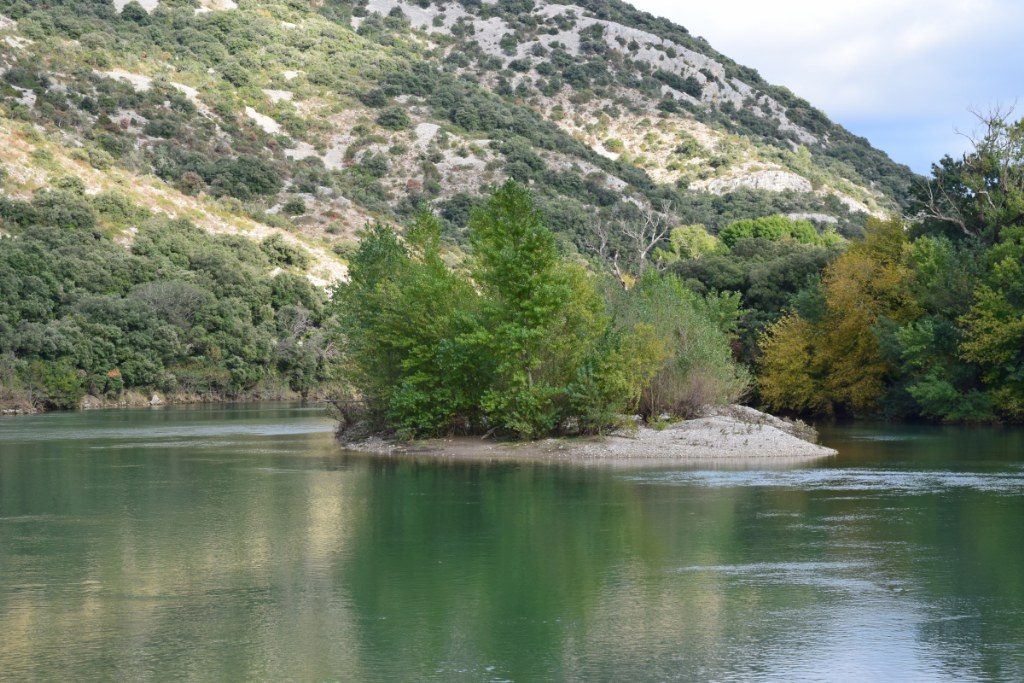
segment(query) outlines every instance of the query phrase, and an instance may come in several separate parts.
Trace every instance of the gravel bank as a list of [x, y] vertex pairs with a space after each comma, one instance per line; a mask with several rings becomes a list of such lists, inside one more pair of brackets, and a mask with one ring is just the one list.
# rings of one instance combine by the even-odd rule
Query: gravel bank
[[619, 464], [635, 466], [707, 461], [761, 463], [765, 464], [797, 462], [833, 456], [837, 451], [815, 444], [816, 434], [813, 429], [800, 423], [792, 423], [740, 405], [710, 410], [702, 417], [673, 424], [662, 430], [641, 427], [635, 435], [557, 439], [528, 442], [507, 442], [468, 437], [426, 440], [403, 443], [376, 437], [347, 442], [343, 434], [339, 437], [345, 449], [357, 452], [396, 457], [431, 458], [451, 460], [563, 462], [570, 463]]

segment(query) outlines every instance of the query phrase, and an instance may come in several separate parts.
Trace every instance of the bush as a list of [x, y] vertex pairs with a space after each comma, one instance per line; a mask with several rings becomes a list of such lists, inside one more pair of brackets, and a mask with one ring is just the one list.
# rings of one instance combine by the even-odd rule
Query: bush
[[632, 290], [617, 293], [612, 302], [616, 324], [621, 327], [647, 326], [653, 331], [664, 350], [664, 357], [650, 383], [643, 388], [639, 405], [640, 414], [649, 419], [657, 419], [663, 414], [679, 417], [693, 416], [703, 407], [735, 402], [747, 391], [750, 383], [748, 373], [732, 359], [730, 337], [735, 327], [739, 306], [738, 296], [702, 298], [686, 288], [678, 278], [648, 270]]
[[[84, 197], [71, 183], [59, 182], [72, 191], [40, 191], [31, 203], [0, 200], [5, 233], [0, 244], [0, 358], [14, 358], [1, 369], [3, 386], [31, 397], [38, 406], [50, 409], [75, 407], [84, 393], [116, 397], [123, 389], [185, 390], [190, 377], [203, 377], [193, 386], [223, 395], [237, 395], [274, 376], [300, 387], [329, 377], [328, 351], [316, 342], [322, 322], [323, 296], [303, 279], [283, 281], [265, 274], [272, 262], [297, 268], [305, 265], [305, 254], [279, 239], [260, 245], [240, 236], [212, 236], [185, 222], [150, 215], [116, 192]], [[129, 251], [96, 229], [97, 213], [105, 226], [137, 225], [138, 232]], [[276, 358], [276, 350], [290, 349], [288, 358]], [[180, 376], [174, 368], [194, 369]]]
[[85, 394], [83, 378], [70, 362], [63, 360], [47, 362], [37, 360], [30, 363], [27, 370], [27, 383], [30, 387], [34, 405], [40, 409], [75, 409]]
[[784, 216], [777, 215], [753, 219], [745, 219], [733, 222], [721, 230], [718, 235], [722, 242], [731, 248], [742, 239], [758, 238], [775, 242], [785, 239], [792, 239], [805, 244], [824, 244], [833, 238], [820, 236], [813, 224], [805, 220], [792, 220]]
[[274, 234], [260, 242], [260, 250], [264, 253], [271, 264], [284, 267], [293, 267], [303, 269], [308, 266], [310, 258], [302, 249], [286, 242], [280, 234]]
[[306, 213], [307, 209], [304, 199], [300, 197], [291, 197], [283, 205], [281, 210], [285, 215], [292, 216], [298, 216]]
[[390, 130], [403, 130], [408, 128], [412, 122], [405, 110], [399, 106], [392, 106], [383, 110], [378, 116], [376, 120], [377, 124]]
[[282, 184], [282, 179], [277, 169], [269, 162], [258, 157], [246, 155], [236, 158], [222, 157], [202, 168], [203, 179], [209, 184], [212, 193], [216, 196], [230, 196], [240, 199], [247, 199], [260, 195], [273, 195], [280, 191]]

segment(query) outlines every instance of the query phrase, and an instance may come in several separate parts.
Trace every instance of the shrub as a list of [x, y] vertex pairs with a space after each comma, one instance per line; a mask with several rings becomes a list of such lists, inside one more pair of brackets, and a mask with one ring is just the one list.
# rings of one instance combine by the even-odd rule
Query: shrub
[[621, 154], [625, 149], [624, 143], [619, 139], [610, 138], [604, 141], [603, 145], [608, 151]]
[[718, 237], [730, 248], [735, 246], [740, 240], [754, 238], [763, 239], [775, 242], [785, 239], [792, 239], [805, 244], [822, 244], [833, 241], [833, 237], [822, 237], [811, 222], [804, 220], [793, 220], [780, 215], [751, 219], [744, 219], [731, 223], [720, 231]]
[[286, 267], [307, 268], [310, 259], [308, 255], [300, 248], [288, 243], [280, 234], [274, 234], [260, 242], [260, 248], [272, 265]]
[[63, 360], [45, 362], [37, 360], [30, 363], [27, 370], [27, 382], [30, 387], [33, 402], [36, 407], [47, 409], [74, 409], [85, 395], [83, 378], [70, 362]]
[[291, 216], [298, 216], [306, 213], [307, 207], [304, 199], [300, 197], [291, 197], [283, 205], [281, 210], [285, 214]]
[[383, 110], [378, 116], [376, 120], [377, 124], [390, 130], [403, 130], [408, 128], [411, 124], [411, 119], [403, 108], [399, 106], [391, 106]]
[[678, 278], [648, 270], [633, 289], [618, 293], [612, 301], [616, 324], [621, 327], [649, 326], [664, 348], [664, 357], [652, 379], [643, 389], [639, 406], [640, 413], [649, 419], [665, 414], [680, 417], [692, 416], [705, 406], [735, 402], [747, 391], [750, 381], [747, 372], [732, 359], [730, 340], [738, 316], [739, 302], [736, 296], [702, 298], [686, 288]]

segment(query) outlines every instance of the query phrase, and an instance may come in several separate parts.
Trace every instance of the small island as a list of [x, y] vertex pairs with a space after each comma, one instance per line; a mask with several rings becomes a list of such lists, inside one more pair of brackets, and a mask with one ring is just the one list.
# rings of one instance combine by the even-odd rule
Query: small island
[[436, 219], [425, 213], [403, 237], [382, 225], [365, 232], [350, 263], [351, 280], [335, 292], [335, 303], [341, 311], [338, 340], [352, 388], [334, 403], [343, 447], [365, 453], [463, 459], [659, 464], [698, 460], [795, 461], [832, 456], [836, 451], [816, 445], [816, 431], [802, 423], [793, 423], [735, 404], [750, 388], [749, 372], [733, 358], [732, 348], [740, 306], [735, 296], [694, 294], [676, 277], [648, 267], [632, 279], [604, 277], [576, 256], [562, 252], [526, 189], [510, 181], [470, 218], [471, 262], [449, 265]]

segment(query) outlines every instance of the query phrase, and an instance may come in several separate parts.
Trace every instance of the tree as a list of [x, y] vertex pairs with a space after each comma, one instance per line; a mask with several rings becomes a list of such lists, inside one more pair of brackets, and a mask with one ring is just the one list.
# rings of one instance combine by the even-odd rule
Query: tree
[[[720, 240], [732, 249], [740, 240], [756, 238], [772, 241], [779, 241], [785, 239], [792, 239], [805, 244], [824, 244], [823, 237], [819, 235], [813, 224], [805, 220], [793, 220], [781, 215], [750, 219], [744, 219], [731, 223], [720, 231], [718, 236]], [[828, 240], [834, 239], [829, 235]]]
[[341, 320], [350, 378], [379, 424], [391, 426], [408, 435], [443, 434], [468, 431], [480, 425], [479, 394], [487, 382], [488, 369], [476, 361], [474, 350], [466, 341], [476, 328], [478, 298], [467, 280], [449, 271], [440, 258], [439, 224], [433, 217], [421, 214], [405, 245], [391, 228], [378, 224], [361, 233], [360, 247], [350, 260], [350, 283], [341, 287], [335, 298], [335, 308]]
[[961, 347], [964, 358], [977, 364], [982, 370], [986, 384], [991, 388], [996, 410], [1008, 418], [1018, 420], [1024, 418], [1024, 227], [1006, 227], [1000, 230], [1000, 242], [987, 253], [987, 273], [982, 282], [975, 291], [973, 307], [960, 319], [966, 336]]
[[620, 329], [639, 330], [650, 337], [646, 353], [653, 358], [654, 372], [643, 385], [638, 406], [639, 413], [649, 419], [659, 419], [662, 414], [689, 418], [706, 406], [735, 402], [746, 392], [749, 386], [748, 372], [733, 360], [730, 344], [734, 332], [739, 309], [739, 297], [735, 295], [702, 297], [689, 290], [677, 277], [648, 270], [632, 289], [615, 291], [611, 297], [614, 322]]
[[824, 391], [822, 379], [823, 370], [821, 362], [814, 354], [821, 345], [814, 324], [792, 312], [768, 327], [763, 334], [760, 345], [762, 357], [757, 381], [760, 398], [765, 404], [774, 409], [806, 414], [830, 414], [834, 410], [833, 402]]
[[706, 255], [714, 252], [719, 246], [719, 240], [707, 231], [706, 227], [702, 225], [684, 225], [672, 229], [669, 236], [669, 250], [657, 249], [654, 256], [655, 260], [664, 266], [683, 261], [697, 260]]
[[561, 260], [553, 235], [545, 226], [527, 191], [512, 181], [497, 191], [484, 208], [475, 211], [469, 224], [475, 259], [474, 278], [485, 300], [480, 340], [495, 361], [493, 384], [483, 396], [483, 406], [495, 425], [529, 439], [555, 430], [564, 416], [565, 388], [587, 356], [592, 353], [608, 323], [602, 303], [588, 275], [582, 269]]
[[668, 211], [659, 212], [649, 205], [635, 207], [631, 206], [613, 217], [598, 219], [587, 242], [589, 250], [611, 266], [621, 283], [628, 287], [643, 273], [656, 249], [670, 232]]
[[365, 232], [350, 262], [351, 281], [337, 290], [333, 303], [350, 379], [380, 426], [389, 426], [410, 437], [484, 431], [524, 438], [535, 438], [555, 433], [595, 433], [619, 425], [624, 411], [635, 409], [642, 394], [662, 361], [661, 343], [648, 324], [613, 324], [593, 274], [563, 258], [526, 189], [510, 181], [473, 212], [469, 223], [473, 255], [469, 271], [450, 269], [442, 259], [439, 220], [423, 213], [402, 240], [391, 228], [378, 225]]
[[876, 409], [897, 369], [883, 354], [878, 337], [878, 325], [886, 320], [901, 324], [913, 319], [918, 311], [910, 289], [909, 245], [903, 224], [897, 221], [871, 221], [864, 240], [855, 243], [826, 269], [821, 284], [825, 307], [820, 320], [808, 321], [791, 314], [769, 329], [760, 342], [762, 354], [760, 384], [763, 399], [774, 409], [827, 413], [846, 411], [861, 414]]
[[988, 244], [997, 243], [1002, 229], [1024, 225], [1024, 120], [1014, 123], [1009, 120], [1009, 113], [998, 111], [978, 117], [982, 125], [981, 134], [970, 137], [974, 149], [955, 160], [948, 156], [932, 166], [932, 177], [917, 187], [915, 208], [924, 222], [924, 229], [941, 233], [949, 227], [956, 236], [981, 239]]

